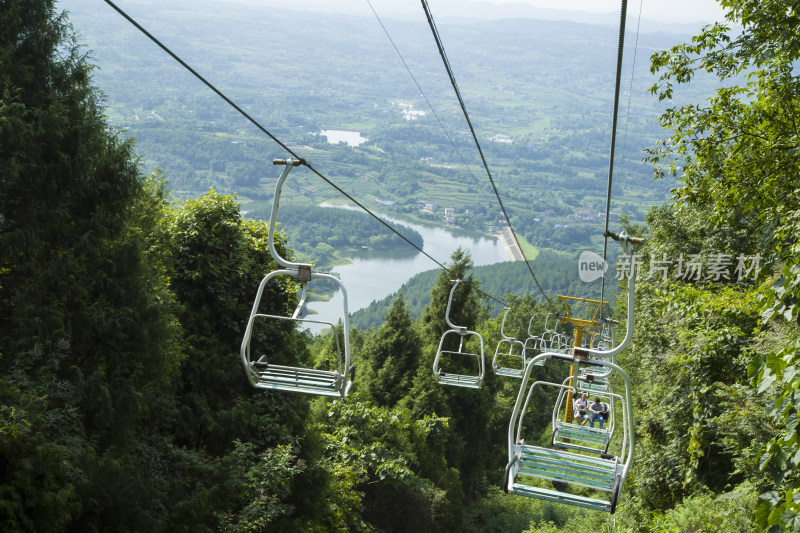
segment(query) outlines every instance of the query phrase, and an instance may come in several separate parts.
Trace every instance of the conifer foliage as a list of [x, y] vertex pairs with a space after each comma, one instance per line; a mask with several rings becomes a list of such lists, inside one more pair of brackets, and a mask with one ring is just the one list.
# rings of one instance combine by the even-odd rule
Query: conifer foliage
[[0, 358], [4, 432], [0, 447], [0, 505], [6, 530], [43, 530], [100, 520], [113, 529], [114, 524], [132, 526], [154, 520], [154, 502], [160, 486], [144, 467], [154, 419], [167, 414], [169, 381], [178, 361], [173, 345], [176, 331], [157, 305], [168, 298], [156, 267], [145, 260], [148, 236], [158, 215], [149, 209], [130, 143], [109, 132], [101, 114], [101, 99], [90, 83], [90, 67], [63, 16], [55, 15], [53, 1], [4, 0], [0, 20], [0, 228]]
[[365, 369], [360, 381], [359, 388], [366, 396], [381, 406], [394, 406], [409, 393], [418, 365], [418, 357], [422, 344], [417, 332], [415, 331], [401, 292], [393, 302], [384, 322], [366, 341], [360, 353]]

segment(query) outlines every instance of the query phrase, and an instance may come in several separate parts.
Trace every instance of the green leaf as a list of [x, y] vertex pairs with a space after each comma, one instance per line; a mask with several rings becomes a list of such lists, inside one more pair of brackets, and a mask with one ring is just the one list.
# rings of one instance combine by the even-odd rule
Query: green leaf
[[762, 393], [771, 387], [772, 385], [777, 379], [775, 375], [768, 371], [766, 371], [762, 376], [760, 381], [758, 385], [758, 393]]
[[783, 513], [784, 505], [780, 505], [773, 508], [769, 514], [767, 520], [767, 524], [771, 526], [782, 525], [782, 521], [781, 518]]

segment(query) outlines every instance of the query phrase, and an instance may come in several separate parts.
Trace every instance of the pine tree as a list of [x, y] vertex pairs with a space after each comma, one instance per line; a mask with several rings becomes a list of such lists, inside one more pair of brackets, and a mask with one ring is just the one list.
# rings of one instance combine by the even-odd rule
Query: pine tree
[[404, 301], [402, 291], [393, 302], [383, 324], [367, 339], [361, 352], [362, 364], [365, 368], [357, 386], [367, 397], [379, 405], [388, 407], [395, 406], [409, 391], [418, 368], [421, 354], [421, 340], [415, 330]]
[[[268, 251], [267, 231], [263, 223], [243, 219], [234, 198], [211, 191], [199, 199], [188, 201], [172, 212], [163, 230], [172, 287], [181, 306], [180, 319], [185, 335], [186, 359], [183, 363], [179, 380], [179, 402], [180, 414], [176, 434], [179, 444], [214, 455], [221, 455], [231, 450], [236, 439], [256, 444], [260, 450], [292, 439], [306, 413], [307, 397], [277, 392], [269, 393], [253, 388], [246, 379], [239, 352], [245, 328], [259, 283], [266, 273], [278, 268]], [[259, 346], [270, 346], [281, 360], [294, 365], [308, 365], [310, 357], [303, 340], [289, 322], [272, 321], [255, 330]], [[289, 317], [296, 303], [295, 285], [280, 275], [267, 285], [259, 312]], [[286, 258], [282, 236], [276, 244], [280, 253]]]
[[164, 304], [171, 302], [156, 262], [147, 260], [148, 234], [159, 218], [158, 201], [142, 181], [130, 143], [109, 130], [101, 112], [100, 97], [91, 84], [91, 69], [64, 16], [56, 14], [53, 0], [3, 0], [0, 21], [0, 317], [0, 401], [9, 430], [0, 436], [0, 530], [12, 530], [102, 529], [154, 529], [163, 510], [157, 502], [164, 485], [149, 464], [153, 431], [170, 420], [170, 378], [177, 366], [176, 331]]
[[[477, 293], [479, 283], [468, 273], [472, 265], [471, 256], [460, 248], [452, 254], [449, 269], [441, 272], [431, 293], [431, 302], [423, 311], [420, 321], [424, 342], [421, 361], [411, 391], [402, 404], [410, 409], [416, 418], [432, 413], [450, 418], [451, 437], [448, 441], [446, 451], [447, 463], [460, 471], [463, 491], [469, 499], [482, 481], [490, 458], [486, 452], [490, 449], [489, 426], [493, 405], [494, 375], [487, 369], [484, 385], [479, 390], [436, 384], [432, 372], [433, 360], [442, 334], [450, 328], [444, 319], [453, 279], [463, 280], [454, 293], [450, 311], [450, 319], [453, 324], [474, 330], [487, 313]], [[458, 345], [448, 348], [456, 349]]]

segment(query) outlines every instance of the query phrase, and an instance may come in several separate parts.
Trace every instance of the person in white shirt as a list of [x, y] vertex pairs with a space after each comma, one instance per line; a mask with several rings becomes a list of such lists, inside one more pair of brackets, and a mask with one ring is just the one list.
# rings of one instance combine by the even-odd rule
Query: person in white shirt
[[589, 415], [588, 410], [589, 409], [588, 394], [584, 392], [580, 398], [575, 400], [574, 405], [574, 419], [582, 426], [586, 424], [589, 419]]

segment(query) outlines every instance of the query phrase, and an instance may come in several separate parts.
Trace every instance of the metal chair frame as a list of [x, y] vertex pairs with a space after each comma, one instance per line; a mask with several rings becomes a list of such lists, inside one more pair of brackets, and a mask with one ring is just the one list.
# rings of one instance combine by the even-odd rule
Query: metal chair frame
[[[445, 331], [440, 340], [433, 365], [433, 373], [437, 382], [446, 385], [470, 388], [479, 388], [482, 384], [485, 375], [484, 344], [482, 336], [478, 333], [461, 326], [455, 326], [450, 319], [450, 311], [454, 292], [462, 280], [450, 280], [455, 282], [450, 292], [446, 309], [445, 320], [451, 329]], [[441, 364], [443, 354], [447, 358], [477, 358], [477, 374], [469, 375], [445, 371]], [[480, 343], [480, 354], [463, 351], [468, 337], [477, 337]], [[459, 339], [459, 350], [443, 350], [447, 336], [457, 335]]]
[[[281, 257], [276, 248], [274, 239], [281, 192], [282, 187], [292, 168], [301, 164], [301, 160], [276, 160], [272, 163], [285, 167], [276, 185], [270, 221], [268, 239], [269, 251], [274, 260], [283, 268], [268, 273], [260, 282], [246, 328], [240, 351], [241, 360], [249, 381], [255, 388], [287, 391], [335, 397], [346, 397], [352, 385], [354, 376], [354, 367], [350, 365], [349, 320], [346, 289], [338, 278], [328, 273], [314, 272], [311, 264], [291, 262]], [[336, 339], [337, 362], [335, 371], [273, 364], [265, 354], [253, 361], [251, 351], [254, 323], [258, 320], [272, 320], [293, 322], [295, 327], [307, 324], [324, 324], [331, 328]], [[326, 279], [336, 283], [342, 292], [343, 310], [342, 316], [343, 328], [343, 348], [340, 344], [333, 322], [300, 318], [308, 293], [307, 283], [315, 279]], [[300, 283], [300, 295], [299, 302], [291, 316], [284, 316], [259, 313], [259, 308], [264, 290], [270, 280], [279, 276], [287, 276]]]
[[[493, 358], [492, 365], [495, 374], [507, 377], [521, 378], [524, 371], [526, 360], [526, 356], [525, 343], [514, 338], [505, 333], [504, 328], [508, 314], [511, 309], [506, 307], [501, 325], [501, 335], [503, 338], [499, 341]], [[513, 360], [518, 358], [520, 363], [518, 368], [500, 364], [505, 360]], [[500, 349], [507, 346], [505, 350]]]

